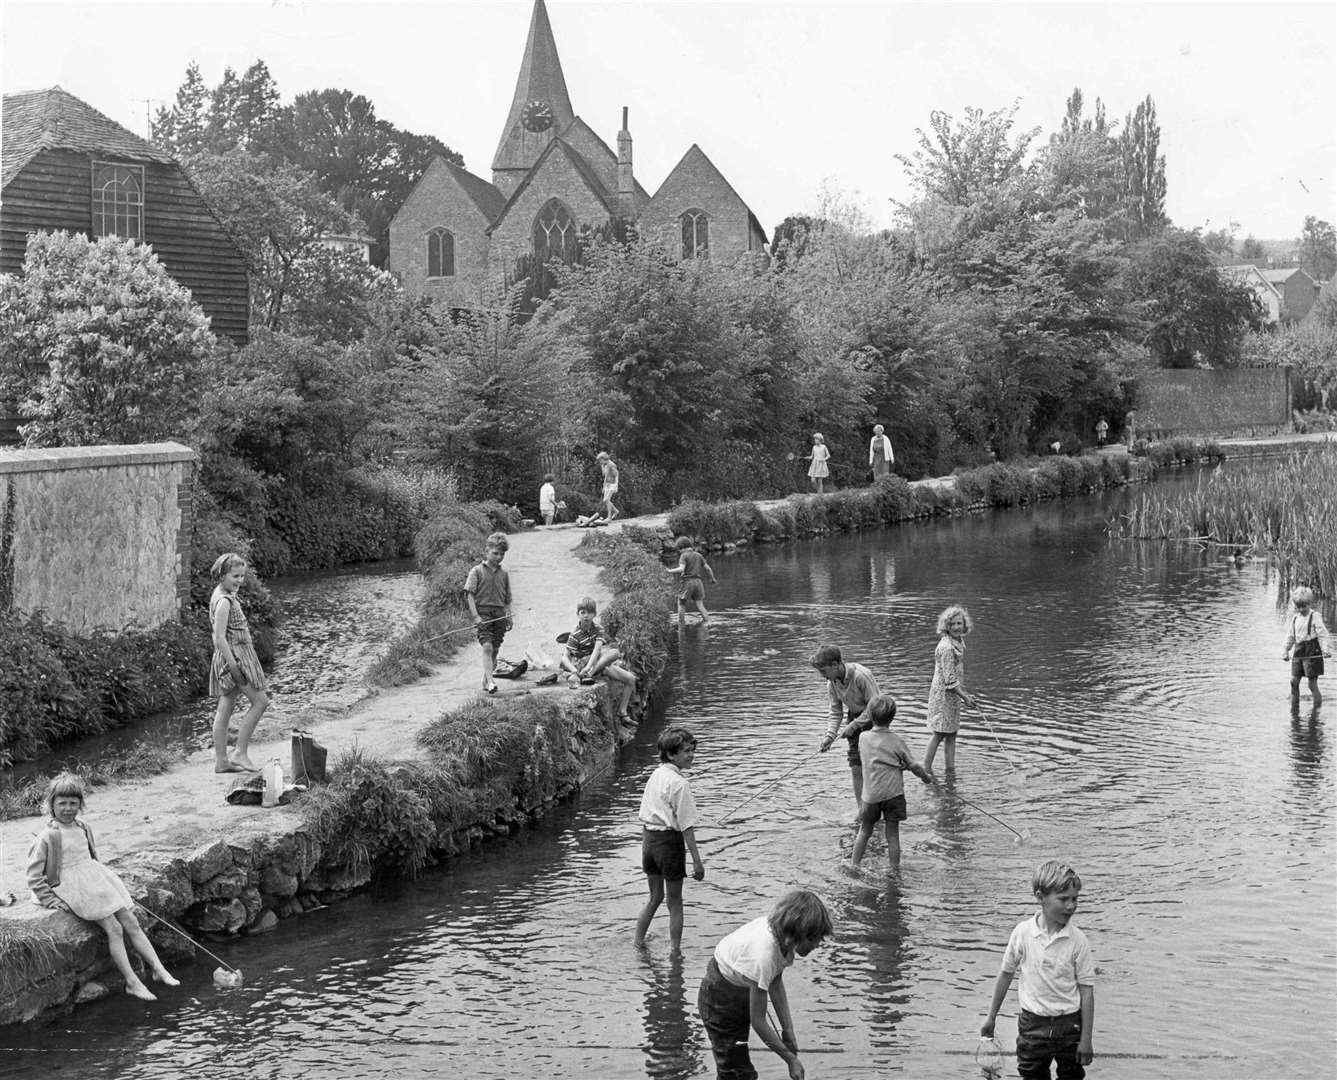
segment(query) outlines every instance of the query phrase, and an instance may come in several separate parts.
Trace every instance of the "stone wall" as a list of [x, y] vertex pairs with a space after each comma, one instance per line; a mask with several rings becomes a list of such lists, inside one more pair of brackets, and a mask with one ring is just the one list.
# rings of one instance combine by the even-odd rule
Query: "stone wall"
[[188, 597], [195, 455], [187, 446], [171, 442], [143, 445], [0, 451], [0, 609], [28, 613], [39, 610], [79, 634], [96, 628], [155, 627], [178, 618]]
[[1221, 370], [1175, 369], [1158, 370], [1137, 379], [1136, 431], [1139, 436], [1151, 433], [1204, 433], [1217, 434], [1273, 432], [1289, 428], [1291, 404], [1290, 368], [1246, 369]]

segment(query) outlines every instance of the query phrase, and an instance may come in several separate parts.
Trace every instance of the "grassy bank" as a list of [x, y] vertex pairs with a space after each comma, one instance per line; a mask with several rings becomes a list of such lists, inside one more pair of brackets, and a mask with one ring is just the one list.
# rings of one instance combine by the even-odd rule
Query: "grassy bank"
[[1331, 528], [1337, 512], [1337, 448], [1325, 444], [1313, 450], [1295, 453], [1264, 474], [1213, 473], [1201, 478], [1192, 491], [1169, 492], [1145, 491], [1128, 514], [1109, 523], [1112, 536], [1129, 539], [1165, 539], [1234, 546], [1270, 556], [1280, 570], [1283, 592], [1292, 584], [1306, 583], [1326, 597], [1337, 596], [1337, 540]]

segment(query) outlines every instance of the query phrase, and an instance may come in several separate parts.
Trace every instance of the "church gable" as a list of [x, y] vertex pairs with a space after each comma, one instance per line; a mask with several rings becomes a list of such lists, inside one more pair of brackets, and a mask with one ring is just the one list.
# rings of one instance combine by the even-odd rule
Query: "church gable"
[[731, 258], [749, 251], [762, 251], [765, 243], [765, 231], [742, 199], [697, 144], [693, 144], [656, 192], [638, 219], [638, 229], [644, 239], [678, 258], [707, 253], [719, 258]]
[[476, 302], [486, 276], [489, 248], [486, 232], [493, 212], [499, 211], [505, 200], [492, 184], [439, 157], [434, 159], [390, 224], [389, 267], [410, 295], [425, 295], [460, 307]]
[[[616, 193], [618, 189], [618, 163], [616, 154], [581, 117], [577, 116], [561, 134], [561, 138], [572, 147], [599, 177], [600, 181], [609, 193]], [[649, 195], [639, 182], [635, 180], [636, 208], [638, 213], [650, 199]]]

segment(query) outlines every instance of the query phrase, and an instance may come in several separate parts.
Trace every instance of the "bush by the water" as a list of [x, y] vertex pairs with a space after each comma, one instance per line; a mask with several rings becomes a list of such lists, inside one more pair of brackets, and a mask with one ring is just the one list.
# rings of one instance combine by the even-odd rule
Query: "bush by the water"
[[580, 554], [602, 568], [602, 578], [613, 594], [613, 599], [600, 613], [600, 622], [607, 637], [622, 655], [622, 662], [650, 686], [658, 682], [667, 663], [672, 632], [668, 616], [675, 606], [675, 585], [657, 556], [629, 539], [592, 530], [582, 539]]
[[0, 820], [38, 815], [44, 812], [44, 803], [51, 778], [62, 773], [74, 773], [80, 776], [88, 789], [158, 775], [184, 757], [184, 752], [178, 748], [159, 745], [147, 739], [141, 739], [125, 750], [100, 754], [95, 761], [79, 761], [57, 762], [44, 772], [27, 773], [11, 786], [0, 785]]
[[0, 616], [0, 707], [0, 769], [37, 756], [61, 741], [108, 731], [180, 704], [201, 692], [207, 676], [209, 644], [198, 628], [171, 622], [151, 631], [99, 631], [87, 636], [77, 636], [37, 614], [28, 617]]
[[1327, 444], [1318, 449], [1292, 455], [1272, 468], [1260, 468], [1246, 472], [1213, 472], [1199, 479], [1194, 489], [1174, 492], [1154, 491], [1144, 492], [1129, 513], [1108, 523], [1111, 534], [1121, 538], [1162, 538], [1227, 545], [1270, 555], [1280, 568], [1283, 591], [1292, 583], [1306, 583], [1326, 597], [1337, 597], [1337, 541], [1332, 526], [1337, 517], [1337, 449]]

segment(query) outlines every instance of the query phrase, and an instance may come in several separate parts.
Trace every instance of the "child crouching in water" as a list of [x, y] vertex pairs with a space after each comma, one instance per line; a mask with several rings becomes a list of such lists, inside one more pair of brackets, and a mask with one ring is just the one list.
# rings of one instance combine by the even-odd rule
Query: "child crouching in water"
[[671, 726], [662, 732], [657, 741], [661, 763], [652, 774], [644, 791], [639, 813], [643, 828], [642, 866], [647, 878], [649, 898], [637, 921], [634, 943], [638, 948], [644, 946], [646, 933], [655, 914], [667, 894], [670, 923], [670, 944], [672, 953], [680, 952], [683, 924], [682, 886], [686, 876], [686, 852], [692, 855], [694, 880], [703, 880], [706, 871], [697, 847], [694, 830], [698, 815], [690, 786], [681, 773], [692, 766], [697, 740], [685, 726]]
[[883, 819], [890, 865], [896, 866], [900, 861], [899, 822], [906, 819], [907, 811], [902, 770], [909, 769], [926, 784], [933, 783], [932, 775], [911, 758], [908, 746], [900, 736], [890, 731], [890, 724], [896, 713], [896, 703], [888, 694], [875, 697], [867, 706], [864, 716], [871, 721], [872, 727], [859, 735], [859, 750], [863, 773], [859, 831], [854, 844], [852, 863], [857, 867], [861, 861], [878, 819]]
[[27, 876], [35, 901], [45, 907], [69, 912], [86, 921], [97, 923], [106, 933], [111, 957], [124, 979], [127, 993], [145, 1000], [157, 1000], [131, 966], [124, 939], [127, 935], [136, 951], [146, 960], [156, 980], [171, 987], [180, 983], [167, 971], [133, 913], [133, 901], [121, 879], [98, 860], [91, 830], [76, 817], [84, 808], [85, 791], [81, 778], [67, 773], [52, 780], [46, 804], [51, 820], [36, 837], [29, 853]]
[[[698, 996], [698, 1010], [708, 1033], [719, 1080], [749, 1080], [758, 1076], [751, 1062], [748, 1045], [749, 1029], [755, 1030], [766, 1046], [785, 1061], [791, 1080], [803, 1080], [805, 1070], [798, 1056], [798, 1044], [782, 975], [798, 956], [806, 956], [834, 932], [830, 914], [821, 899], [812, 892], [796, 889], [781, 898], [770, 915], [757, 918], [720, 940], [708, 965]], [[777, 1033], [767, 1013], [772, 1003], [781, 1029]]]
[[1056, 1063], [1058, 1080], [1081, 1080], [1093, 1058], [1094, 988], [1095, 967], [1087, 938], [1072, 921], [1083, 882], [1071, 866], [1051, 859], [1041, 864], [1033, 874], [1032, 890], [1040, 905], [1039, 911], [1012, 930], [986, 1018], [980, 1029], [982, 1037], [993, 1038], [996, 1018], [1016, 973], [1020, 973], [1018, 996], [1020, 1008], [1016, 1054], [1018, 1073], [1025, 1080], [1050, 1080], [1050, 1060]]

